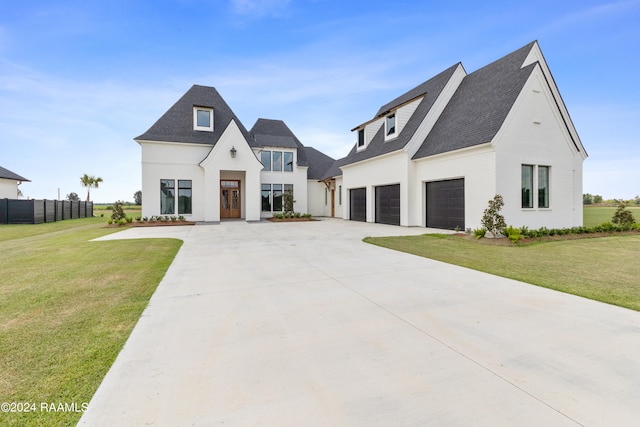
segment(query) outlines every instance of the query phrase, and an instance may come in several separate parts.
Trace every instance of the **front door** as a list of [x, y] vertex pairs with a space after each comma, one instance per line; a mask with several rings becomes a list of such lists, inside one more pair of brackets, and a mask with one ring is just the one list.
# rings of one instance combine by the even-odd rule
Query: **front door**
[[221, 180], [220, 189], [220, 218], [241, 218], [241, 209], [240, 184], [240, 180]]

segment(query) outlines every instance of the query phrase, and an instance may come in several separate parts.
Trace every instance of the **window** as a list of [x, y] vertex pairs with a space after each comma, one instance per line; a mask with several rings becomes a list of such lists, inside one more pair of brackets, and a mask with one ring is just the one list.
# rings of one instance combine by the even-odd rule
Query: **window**
[[204, 107], [194, 107], [194, 130], [201, 131], [206, 131], [213, 132], [213, 109]]
[[271, 185], [269, 184], [262, 184], [261, 187], [262, 210], [264, 212], [270, 212], [271, 210]]
[[261, 154], [261, 163], [262, 163], [264, 167], [263, 168], [264, 171], [271, 171], [271, 151], [262, 151]]
[[163, 215], [175, 214], [175, 180], [161, 179], [161, 195], [160, 204], [161, 202], [160, 213]]
[[342, 186], [341, 184], [338, 188], [339, 205], [342, 205]]
[[282, 211], [283, 207], [282, 184], [274, 184], [272, 185], [273, 191], [273, 211]]
[[396, 133], [396, 120], [395, 113], [386, 117], [386, 136], [390, 136]]
[[522, 165], [521, 174], [521, 180], [522, 202], [522, 208], [533, 208], [533, 165]]
[[178, 214], [192, 214], [192, 180], [178, 180]]
[[293, 152], [284, 152], [284, 171], [287, 172], [292, 172], [293, 170]]
[[365, 129], [363, 128], [358, 130], [358, 142], [357, 144], [358, 148], [364, 147], [365, 143]]
[[549, 166], [538, 166], [538, 208], [549, 208]]
[[282, 152], [280, 151], [273, 151], [273, 166], [272, 170], [275, 171], [282, 171]]
[[[522, 208], [550, 208], [550, 166], [530, 165], [522, 165], [521, 174], [522, 180]], [[537, 188], [537, 200], [534, 200], [534, 188]]]
[[325, 186], [325, 205], [328, 205], [328, 190]]

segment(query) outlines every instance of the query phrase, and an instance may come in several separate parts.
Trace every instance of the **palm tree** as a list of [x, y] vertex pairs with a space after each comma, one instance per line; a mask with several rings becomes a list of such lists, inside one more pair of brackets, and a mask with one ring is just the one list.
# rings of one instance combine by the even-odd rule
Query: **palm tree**
[[99, 186], [99, 183], [103, 182], [103, 179], [101, 177], [97, 177], [91, 176], [85, 173], [82, 177], [80, 177], [81, 182], [82, 186], [86, 187], [87, 189], [87, 201], [90, 201], [90, 189], [92, 188], [96, 188], [96, 190]]

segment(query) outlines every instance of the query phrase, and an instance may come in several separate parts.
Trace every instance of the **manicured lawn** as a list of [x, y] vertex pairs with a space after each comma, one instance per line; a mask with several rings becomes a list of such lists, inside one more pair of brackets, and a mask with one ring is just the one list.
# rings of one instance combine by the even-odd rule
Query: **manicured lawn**
[[89, 240], [117, 231], [105, 228], [105, 218], [88, 218], [36, 225], [0, 225], [0, 368], [0, 402], [34, 402], [37, 408], [36, 412], [16, 413], [0, 413], [0, 425], [19, 426], [76, 425], [81, 413], [73, 412], [42, 412], [41, 403], [74, 403], [79, 407], [90, 400], [124, 343], [181, 245], [179, 240], [166, 239], [93, 242]]
[[[595, 226], [607, 222], [611, 222], [613, 214], [614, 214], [617, 208], [615, 207], [610, 207], [590, 206], [586, 205], [583, 210], [583, 218], [584, 226], [589, 227]], [[637, 222], [640, 222], [640, 206], [628, 206], [627, 209], [631, 211]]]
[[478, 240], [448, 235], [422, 235], [424, 236], [365, 238], [366, 242], [393, 249], [518, 280], [529, 283], [640, 311], [640, 263], [637, 258], [640, 253], [640, 235], [634, 235], [593, 238], [537, 243], [522, 245], [498, 245], [485, 239]]

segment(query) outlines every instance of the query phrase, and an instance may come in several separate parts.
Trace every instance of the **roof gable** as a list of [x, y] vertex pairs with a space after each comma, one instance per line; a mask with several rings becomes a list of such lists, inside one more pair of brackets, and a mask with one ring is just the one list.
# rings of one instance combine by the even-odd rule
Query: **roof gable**
[[30, 182], [31, 181], [7, 169], [0, 166], [0, 178], [26, 182]]
[[529, 53], [536, 42], [533, 42], [466, 76], [413, 158], [420, 158], [490, 142], [498, 132], [526, 82], [536, 65], [535, 63], [522, 66]]
[[[143, 134], [135, 138], [136, 141], [143, 140], [201, 144], [215, 145], [231, 121], [235, 121], [245, 139], [249, 142], [248, 132], [240, 121], [214, 87], [194, 85]], [[193, 119], [193, 109], [195, 107], [213, 108], [213, 132], [199, 131], [194, 130]]]
[[398, 137], [392, 140], [385, 141], [384, 134], [384, 126], [381, 126], [365, 149], [358, 151], [355, 143], [350, 153], [342, 160], [341, 165], [349, 164], [365, 160], [395, 151], [403, 149], [410, 140], [424, 119], [427, 115], [460, 64], [456, 64], [451, 67], [381, 107], [375, 117], [382, 116], [392, 110], [420, 97], [422, 97], [417, 107], [403, 128]]

